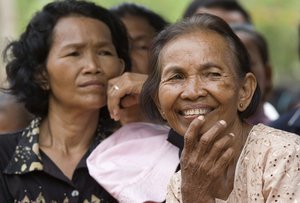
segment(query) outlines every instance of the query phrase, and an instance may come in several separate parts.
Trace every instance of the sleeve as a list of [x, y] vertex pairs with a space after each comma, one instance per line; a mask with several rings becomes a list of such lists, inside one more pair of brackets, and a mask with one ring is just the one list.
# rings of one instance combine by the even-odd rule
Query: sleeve
[[166, 198], [166, 203], [182, 203], [181, 188], [181, 175], [180, 171], [176, 173], [172, 176], [172, 177], [168, 186]]
[[267, 162], [264, 175], [263, 195], [266, 203], [273, 202], [298, 202], [300, 199], [300, 143], [298, 138], [298, 141], [282, 144], [284, 145], [279, 144], [280, 147], [272, 150], [270, 158]]

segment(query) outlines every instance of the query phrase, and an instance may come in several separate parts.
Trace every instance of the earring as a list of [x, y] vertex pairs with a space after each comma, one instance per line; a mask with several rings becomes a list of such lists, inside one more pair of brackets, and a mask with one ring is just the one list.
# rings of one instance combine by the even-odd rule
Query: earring
[[239, 103], [239, 110], [241, 111], [245, 110], [243, 108], [243, 103]]
[[165, 111], [164, 113], [162, 110], [161, 115], [165, 121]]

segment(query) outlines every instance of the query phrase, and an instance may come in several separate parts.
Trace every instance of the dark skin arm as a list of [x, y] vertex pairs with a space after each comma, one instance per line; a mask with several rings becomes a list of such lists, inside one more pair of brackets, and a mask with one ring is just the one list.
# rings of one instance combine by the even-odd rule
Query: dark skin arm
[[[226, 128], [226, 121], [221, 121], [217, 122], [206, 132], [201, 135], [198, 133], [205, 122], [204, 118], [200, 116], [191, 123], [184, 137], [184, 147], [181, 159], [181, 168], [182, 186], [181, 184], [182, 199], [184, 203], [214, 203], [216, 198], [217, 198], [223, 195], [218, 193], [219, 189], [228, 183], [226, 176], [228, 168], [233, 158], [234, 153], [233, 144], [233, 134], [227, 135], [223, 135]], [[233, 177], [229, 177], [231, 180]]]

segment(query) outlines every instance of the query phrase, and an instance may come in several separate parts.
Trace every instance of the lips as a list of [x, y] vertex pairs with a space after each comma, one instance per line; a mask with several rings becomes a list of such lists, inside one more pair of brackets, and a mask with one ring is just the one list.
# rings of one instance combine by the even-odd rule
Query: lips
[[91, 81], [87, 81], [85, 82], [80, 84], [79, 86], [82, 87], [88, 87], [92, 86], [105, 87], [104, 83], [101, 82], [97, 80], [89, 80]]

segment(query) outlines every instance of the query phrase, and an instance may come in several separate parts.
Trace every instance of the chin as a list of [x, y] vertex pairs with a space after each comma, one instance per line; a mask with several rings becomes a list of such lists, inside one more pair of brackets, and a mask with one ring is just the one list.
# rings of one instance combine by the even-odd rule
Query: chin
[[90, 109], [94, 109], [96, 110], [101, 108], [105, 106], [106, 106], [106, 102], [92, 101], [87, 101], [83, 104], [86, 108]]

